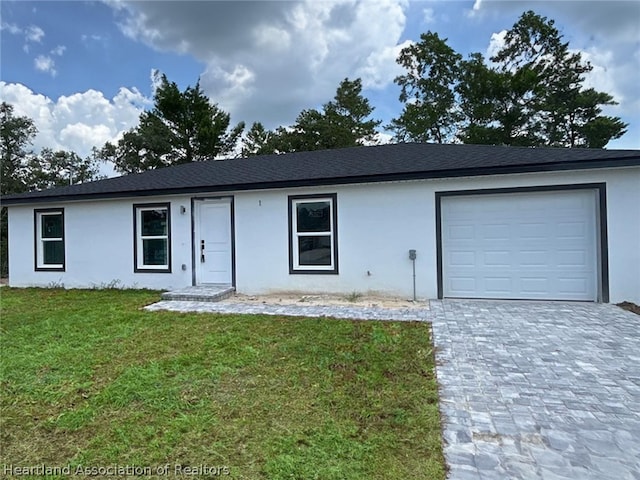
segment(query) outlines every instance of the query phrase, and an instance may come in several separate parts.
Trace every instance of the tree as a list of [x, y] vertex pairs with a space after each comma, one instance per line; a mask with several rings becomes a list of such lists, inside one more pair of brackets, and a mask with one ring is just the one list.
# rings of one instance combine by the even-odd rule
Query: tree
[[308, 151], [359, 146], [374, 141], [377, 126], [382, 122], [372, 119], [368, 120], [374, 109], [362, 94], [362, 85], [361, 78], [351, 81], [346, 77], [338, 87], [333, 100], [323, 105], [322, 111], [312, 109], [301, 111], [290, 131], [279, 130], [280, 144], [295, 151]]
[[258, 122], [254, 122], [244, 138], [241, 153], [241, 157], [246, 157], [272, 153], [276, 153], [274, 144], [278, 133], [265, 129], [262, 123]]
[[624, 135], [626, 126], [619, 118], [602, 115], [602, 106], [615, 104], [613, 98], [606, 93], [584, 88], [585, 75], [592, 70], [592, 65], [583, 61], [580, 53], [572, 52], [551, 20], [529, 11], [524, 13], [506, 34], [503, 47], [490, 59], [492, 63], [488, 65], [481, 53], [472, 53], [465, 61], [435, 34], [429, 32], [421, 36], [421, 41], [402, 50], [397, 62], [408, 71], [395, 79], [401, 87], [400, 100], [405, 103], [401, 116], [393, 120], [391, 126], [398, 141], [461, 141], [467, 143], [530, 146], [581, 147], [603, 148], [610, 140]]
[[[367, 120], [373, 112], [374, 108], [370, 105], [369, 100], [362, 95], [362, 82], [359, 78], [352, 81], [345, 77], [338, 87], [333, 100], [324, 105], [324, 118], [314, 120], [318, 130], [324, 133], [321, 143], [321, 148], [340, 148], [361, 145], [374, 142], [377, 133], [376, 128], [380, 125], [381, 121], [372, 119]], [[307, 131], [313, 131], [314, 121], [312, 120], [307, 127]]]
[[455, 90], [459, 103], [460, 112], [466, 122], [461, 125], [456, 136], [464, 143], [477, 144], [487, 143], [496, 144], [503, 144], [502, 131], [497, 120], [501, 111], [500, 104], [496, 100], [505, 90], [503, 76], [488, 67], [482, 54], [473, 52], [468, 59], [460, 62], [460, 78]]
[[37, 132], [33, 120], [25, 116], [15, 116], [13, 106], [3, 101], [0, 107], [0, 162], [0, 190], [3, 195], [24, 192], [26, 188], [24, 176], [24, 164], [32, 152], [29, 148]]
[[514, 78], [519, 75], [523, 81], [516, 85], [517, 103], [527, 117], [524, 127], [530, 136], [535, 136], [535, 143], [549, 146], [590, 147], [603, 148], [610, 139], [618, 138], [625, 133], [626, 125], [617, 118], [601, 116], [601, 105], [616, 105], [611, 95], [591, 89], [583, 90], [584, 75], [593, 69], [589, 62], [583, 62], [580, 52], [570, 52], [569, 45], [554, 25], [553, 21], [527, 10], [506, 34], [504, 47], [492, 58], [502, 73], [511, 72]]
[[360, 79], [351, 81], [346, 77], [338, 87], [333, 100], [323, 105], [322, 110], [310, 109], [304, 110], [297, 116], [295, 124], [288, 128], [280, 127], [273, 131], [266, 131], [261, 124], [254, 124], [244, 141], [243, 155], [255, 155], [271, 153], [279, 153], [351, 147], [375, 142], [376, 128], [382, 122], [369, 118], [374, 109], [362, 94], [362, 83]]
[[25, 181], [28, 190], [40, 190], [96, 180], [105, 177], [99, 173], [99, 161], [96, 157], [96, 152], [94, 148], [94, 155], [83, 159], [74, 152], [60, 150], [55, 152], [48, 148], [43, 148], [38, 156], [33, 156], [29, 158], [26, 164], [27, 175]]
[[154, 96], [154, 109], [141, 113], [139, 125], [125, 133], [117, 144], [107, 143], [99, 152], [100, 159], [114, 162], [116, 170], [122, 173], [134, 173], [179, 164], [207, 160], [230, 154], [235, 147], [244, 127], [242, 122], [230, 129], [230, 115], [220, 109], [207, 98], [202, 91], [198, 82], [195, 87], [187, 87], [182, 93], [174, 82], [168, 82], [166, 75], [162, 75]]
[[482, 55], [474, 52], [465, 60], [460, 63], [460, 79], [455, 88], [458, 98], [462, 121], [458, 127], [457, 138], [465, 143], [528, 146], [540, 144], [535, 135], [536, 130], [529, 122], [531, 115], [535, 110], [524, 100], [531, 85], [530, 72], [526, 69], [515, 72], [503, 71], [487, 66]]
[[392, 121], [390, 127], [395, 133], [396, 141], [417, 141], [422, 142], [431, 141], [442, 143], [451, 140], [455, 134], [457, 125], [461, 118], [456, 103], [455, 86], [459, 78], [461, 56], [446, 44], [447, 39], [441, 39], [437, 33], [428, 32], [421, 35], [421, 41], [401, 50], [397, 63], [406, 69], [407, 73], [395, 78], [395, 83], [401, 87], [400, 100], [405, 104], [401, 115]]

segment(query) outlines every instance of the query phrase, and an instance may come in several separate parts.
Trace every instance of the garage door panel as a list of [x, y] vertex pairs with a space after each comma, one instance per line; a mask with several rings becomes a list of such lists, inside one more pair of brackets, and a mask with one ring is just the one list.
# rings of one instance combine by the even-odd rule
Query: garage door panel
[[443, 277], [444, 296], [452, 297], [493, 298], [595, 300], [597, 296], [596, 205], [595, 190], [561, 191], [445, 197], [441, 200]]
[[511, 266], [511, 256], [509, 250], [503, 250], [499, 251], [488, 251], [484, 253], [484, 266], [505, 267]]
[[453, 241], [468, 240], [473, 240], [475, 237], [475, 230], [473, 226], [465, 225], [449, 225], [448, 233], [448, 237]]
[[549, 294], [548, 277], [522, 277], [520, 280], [521, 284], [520, 286], [523, 293], [528, 296], [543, 296]]
[[546, 238], [545, 228], [545, 224], [541, 222], [534, 223], [524, 223], [516, 224], [516, 236], [524, 240], [538, 240]]
[[461, 276], [449, 278], [449, 286], [451, 290], [462, 292], [466, 292], [467, 294], [471, 294], [477, 290], [477, 287], [475, 278], [469, 276], [467, 277]]
[[548, 267], [548, 252], [541, 250], [521, 250], [517, 267]]
[[589, 290], [587, 282], [583, 277], [558, 277], [559, 292], [564, 295], [580, 297], [583, 295], [587, 294]]
[[475, 267], [476, 263], [474, 251], [456, 251], [451, 253], [450, 258], [450, 265], [457, 267]]
[[583, 238], [587, 232], [587, 226], [585, 222], [558, 222], [557, 238], [566, 239], [572, 240], [573, 239]]
[[511, 229], [510, 225], [506, 223], [500, 224], [486, 225], [481, 228], [481, 235], [483, 239], [488, 240], [504, 240], [509, 241], [511, 234]]
[[557, 265], [562, 268], [567, 267], [571, 268], [573, 267], [582, 268], [588, 271], [587, 258], [587, 252], [584, 250], [558, 250], [558, 258]]
[[488, 292], [497, 295], [501, 296], [510, 294], [513, 289], [513, 278], [505, 276], [503, 277], [494, 277], [484, 276], [484, 289]]

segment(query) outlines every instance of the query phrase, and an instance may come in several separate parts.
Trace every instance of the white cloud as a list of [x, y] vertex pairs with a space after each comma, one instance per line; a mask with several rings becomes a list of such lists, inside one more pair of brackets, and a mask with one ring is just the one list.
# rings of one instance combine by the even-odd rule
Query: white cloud
[[272, 52], [282, 52], [291, 47], [291, 36], [287, 30], [275, 26], [267, 25], [262, 25], [257, 27], [254, 33], [255, 40], [257, 47], [263, 51]]
[[31, 25], [24, 30], [24, 32], [26, 41], [36, 43], [40, 43], [45, 34], [43, 30], [39, 26]]
[[51, 55], [61, 57], [64, 53], [66, 49], [66, 46], [59, 45], [51, 50], [48, 55], [41, 54], [34, 58], [34, 67], [39, 71], [45, 73], [49, 73], [52, 77], [56, 77], [58, 72], [56, 66], [55, 60], [54, 60]]
[[66, 50], [66, 46], [60, 45], [58, 45], [58, 46], [51, 50], [50, 52], [52, 55], [61, 56], [63, 55]]
[[490, 41], [486, 51], [486, 58], [488, 62], [490, 62], [490, 58], [496, 55], [505, 45], [505, 39], [507, 30], [502, 30], [499, 32], [491, 34]]
[[150, 105], [151, 101], [135, 89], [121, 88], [113, 98], [108, 99], [100, 92], [93, 90], [60, 97], [55, 101], [40, 94], [35, 93], [23, 84], [7, 83], [0, 81], [0, 98], [14, 106], [14, 114], [22, 116], [27, 116], [33, 120], [39, 131], [33, 142], [35, 151], [45, 148], [71, 150], [84, 157], [90, 154], [93, 147], [100, 147], [107, 141], [117, 140], [125, 131], [137, 125], [142, 108]]
[[54, 60], [50, 56], [44, 55], [38, 55], [34, 60], [34, 66], [37, 70], [45, 73], [49, 73], [53, 77], [55, 77], [57, 73]]
[[90, 151], [95, 146], [101, 146], [112, 138], [112, 131], [106, 124], [94, 125], [88, 125], [84, 123], [67, 124], [59, 133], [60, 143], [68, 145], [75, 145], [75, 151], [79, 150], [84, 151]]
[[218, 92], [215, 98], [222, 99], [224, 110], [236, 113], [241, 107], [243, 99], [251, 97], [255, 91], [255, 76], [254, 72], [244, 65], [236, 65], [232, 68], [224, 69], [210, 64], [200, 77], [207, 80], [202, 83], [214, 82], [217, 86]]
[[0, 25], [0, 30], [5, 30], [14, 35], [16, 35], [22, 33], [22, 29], [15, 24], [11, 23], [11, 24], [4, 22]]
[[0, 26], [0, 30], [5, 30], [13, 35], [22, 35], [24, 38], [23, 50], [25, 53], [29, 53], [31, 44], [38, 43], [42, 43], [42, 39], [45, 35], [45, 32], [39, 27], [35, 25], [31, 25], [25, 28], [20, 27], [16, 24], [3, 22]]
[[402, 49], [410, 46], [413, 42], [407, 40], [401, 44], [383, 48], [382, 50], [373, 52], [367, 59], [365, 65], [357, 72], [363, 78], [363, 88], [383, 88], [391, 82], [396, 77], [404, 73], [403, 69], [396, 61]]
[[301, 2], [189, 2], [189, 9], [179, 2], [109, 2], [114, 9], [123, 33], [158, 50], [189, 54], [205, 64], [200, 80], [204, 92], [223, 109], [233, 114], [233, 121], [261, 121], [269, 128], [292, 123], [300, 110], [318, 107], [332, 98], [341, 80], [361, 76], [365, 88], [383, 88], [391, 83], [398, 72], [394, 57], [402, 46], [398, 45], [406, 23], [407, 0], [338, 0], [322, 2], [308, 0]]
[[92, 35], [82, 34], [81, 37], [81, 42], [86, 46], [90, 45], [92, 43], [102, 43], [106, 42], [107, 39], [104, 37], [99, 35], [93, 34]]
[[155, 94], [158, 88], [162, 86], [162, 72], [161, 72], [157, 69], [152, 69], [150, 74], [151, 88], [152, 95], [156, 95]]
[[[617, 90], [616, 81], [617, 71], [624, 69], [624, 66], [616, 66], [612, 64], [613, 56], [613, 52], [592, 47], [586, 51], [578, 52], [581, 54], [583, 61], [591, 63], [592, 71], [585, 75], [584, 88], [592, 88], [610, 93], [618, 102], [625, 100], [623, 94]], [[576, 50], [571, 53], [578, 53]]]
[[464, 15], [469, 18], [472, 18], [477, 17], [481, 14], [481, 10], [482, 6], [485, 2], [482, 1], [484, 0], [475, 0], [473, 5], [471, 9], [465, 11]]
[[637, 82], [637, 76], [640, 69], [640, 51], [626, 62], [617, 62], [616, 53], [606, 48], [591, 47], [581, 52], [583, 60], [589, 62], [593, 68], [591, 72], [585, 75], [584, 88], [590, 88], [610, 94], [619, 105], [603, 107], [604, 114], [618, 116], [633, 116], [637, 118], [640, 111], [640, 89]]
[[429, 25], [435, 23], [436, 19], [435, 17], [435, 13], [433, 8], [424, 8], [423, 11], [423, 22], [425, 25]]

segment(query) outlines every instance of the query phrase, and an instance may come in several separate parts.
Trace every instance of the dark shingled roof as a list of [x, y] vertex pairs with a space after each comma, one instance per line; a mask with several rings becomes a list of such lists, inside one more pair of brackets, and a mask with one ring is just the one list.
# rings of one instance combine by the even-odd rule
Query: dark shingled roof
[[3, 205], [15, 204], [184, 193], [204, 193], [305, 186], [315, 186], [386, 181], [565, 170], [573, 170], [640, 165], [640, 150], [618, 150], [510, 147], [475, 145], [452, 145], [417, 143], [401, 143], [376, 146], [259, 156], [242, 159], [205, 161], [187, 164], [81, 184], [2, 197]]

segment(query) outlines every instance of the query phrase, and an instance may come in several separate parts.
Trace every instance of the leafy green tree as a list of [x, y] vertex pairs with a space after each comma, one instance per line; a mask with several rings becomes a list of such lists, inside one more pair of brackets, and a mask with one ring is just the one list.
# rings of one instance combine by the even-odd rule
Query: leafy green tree
[[504, 46], [490, 59], [492, 63], [488, 65], [481, 53], [472, 53], [465, 61], [434, 33], [429, 32], [421, 36], [421, 41], [402, 50], [397, 62], [408, 71], [395, 79], [401, 89], [400, 100], [405, 104], [402, 114], [391, 122], [390, 127], [399, 141], [461, 141], [467, 143], [530, 146], [582, 147], [603, 148], [609, 141], [624, 135], [627, 126], [619, 118], [602, 115], [602, 106], [615, 104], [613, 98], [606, 93], [584, 88], [585, 75], [592, 70], [592, 65], [583, 61], [580, 53], [572, 52], [552, 21], [529, 11], [524, 13], [506, 34]]
[[122, 173], [134, 173], [167, 166], [211, 159], [229, 154], [233, 151], [244, 128], [243, 122], [230, 129], [230, 115], [220, 109], [205, 96], [198, 83], [193, 87], [187, 87], [182, 93], [175, 82], [168, 82], [166, 75], [162, 75], [154, 96], [154, 109], [141, 113], [139, 125], [125, 133], [117, 144], [107, 143], [99, 152], [100, 158], [114, 163], [116, 170]]
[[447, 39], [441, 39], [437, 34], [430, 31], [421, 35], [421, 41], [401, 50], [397, 63], [406, 69], [406, 73], [395, 78], [395, 83], [401, 87], [400, 100], [405, 104], [401, 115], [392, 121], [388, 128], [394, 131], [396, 140], [401, 141], [415, 141], [422, 142], [431, 141], [442, 143], [452, 140], [456, 132], [461, 116], [456, 101], [455, 88], [460, 76], [460, 64], [462, 57], [447, 44]]
[[275, 143], [279, 135], [276, 130], [276, 132], [265, 129], [262, 123], [258, 122], [254, 122], [244, 138], [241, 151], [241, 156], [246, 157], [265, 154], [276, 153], [276, 147]]
[[362, 85], [361, 78], [351, 81], [346, 77], [338, 87], [333, 100], [323, 105], [322, 111], [311, 109], [302, 111], [298, 116], [295, 123], [290, 130], [281, 129], [277, 132], [279, 137], [279, 146], [294, 151], [308, 151], [352, 147], [374, 142], [377, 126], [382, 122], [369, 118], [374, 109], [362, 94]]
[[320, 148], [340, 148], [373, 143], [377, 134], [376, 128], [382, 123], [370, 117], [374, 110], [368, 99], [362, 95], [362, 82], [360, 78], [351, 81], [346, 77], [338, 87], [333, 100], [323, 106], [323, 116], [318, 123], [318, 119], [308, 118], [308, 126], [306, 131], [313, 131], [313, 126], [317, 125], [317, 131], [324, 133]]
[[99, 173], [100, 162], [95, 157], [95, 148], [94, 155], [83, 159], [74, 152], [64, 151], [54, 151], [48, 148], [43, 148], [38, 156], [31, 156], [26, 163], [27, 172], [25, 182], [28, 190], [40, 190], [96, 180], [105, 177]]
[[590, 63], [583, 61], [580, 52], [570, 52], [568, 43], [564, 41], [554, 22], [527, 10], [506, 34], [504, 47], [492, 58], [502, 73], [509, 73], [514, 80], [515, 105], [526, 117], [523, 129], [537, 145], [603, 148], [609, 140], [618, 138], [625, 133], [626, 125], [618, 118], [602, 116], [601, 105], [616, 105], [612, 97], [605, 93], [583, 88], [584, 76], [592, 70]]
[[323, 105], [322, 110], [310, 109], [304, 110], [297, 116], [295, 124], [288, 128], [280, 127], [273, 131], [266, 131], [261, 124], [254, 124], [244, 142], [243, 155], [251, 155], [342, 148], [375, 143], [376, 129], [381, 122], [370, 117], [374, 109], [362, 94], [362, 83], [360, 79], [350, 81], [347, 77], [339, 85], [333, 100]]
[[29, 157], [34, 154], [30, 149], [33, 139], [37, 133], [33, 120], [25, 116], [14, 116], [14, 107], [3, 101], [0, 106], [0, 162], [0, 190], [3, 195], [27, 191], [24, 175], [24, 166]]
[[530, 78], [531, 72], [525, 69], [514, 72], [495, 69], [487, 66], [482, 55], [475, 53], [460, 63], [460, 80], [455, 89], [458, 95], [459, 106], [463, 121], [459, 124], [457, 138], [465, 143], [530, 146], [542, 143], [535, 135], [536, 130], [530, 122], [532, 112], [535, 112], [529, 102], [523, 100], [528, 94], [531, 83]]
[[496, 120], [501, 113], [500, 104], [495, 100], [501, 96], [505, 89], [503, 76], [496, 71], [489, 68], [486, 64], [483, 55], [479, 53], [472, 53], [467, 60], [460, 61], [460, 79], [455, 88], [462, 117], [466, 120], [461, 126], [457, 136], [463, 143], [476, 144], [488, 143], [497, 144], [503, 143], [502, 136], [502, 130]]

